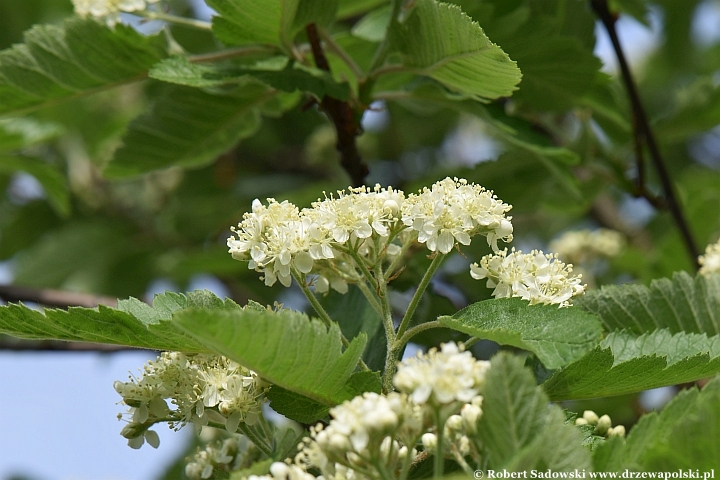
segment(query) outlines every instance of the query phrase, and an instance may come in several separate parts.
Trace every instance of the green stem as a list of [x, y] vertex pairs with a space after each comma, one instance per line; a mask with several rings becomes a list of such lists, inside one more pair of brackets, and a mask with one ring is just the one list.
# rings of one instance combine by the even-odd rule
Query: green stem
[[[311, 292], [306, 282], [306, 276], [293, 267], [291, 269], [291, 273], [304, 294], [311, 304], [322, 321], [329, 327], [336, 324], [331, 318], [312, 291]], [[345, 349], [349, 346], [349, 342], [345, 336], [341, 332], [341, 341]], [[359, 361], [359, 365], [362, 370], [370, 370], [369, 368], [361, 358]]]
[[188, 57], [188, 60], [193, 63], [208, 63], [245, 56], [277, 53], [278, 49], [272, 46], [258, 45], [253, 45], [253, 46], [233, 48], [204, 54], [192, 55]]
[[408, 241], [402, 245], [401, 250], [397, 256], [393, 260], [388, 267], [385, 273], [385, 281], [387, 282], [397, 269], [399, 264], [401, 263], [406, 253], [409, 248], [413, 243], [412, 241]]
[[361, 278], [356, 284], [375, 311], [382, 317], [382, 309], [376, 294], [369, 288], [364, 278]]
[[426, 330], [435, 328], [439, 328], [443, 326], [440, 322], [436, 320], [420, 324], [413, 327], [408, 330], [404, 333], [402, 337], [396, 339], [395, 343], [392, 348], [399, 350], [403, 349], [412, 337], [421, 332]]
[[439, 407], [436, 411], [437, 437], [437, 442], [434, 460], [434, 478], [442, 478], [444, 469], [444, 427], [443, 416]]
[[267, 443], [266, 439], [259, 436], [257, 434], [250, 426], [246, 424], [241, 422], [238, 428], [245, 435], [266, 455], [271, 458], [272, 458], [273, 451], [272, 450]]
[[476, 337], [471, 337], [463, 343], [463, 345], [465, 349], [466, 350], [480, 340], [480, 338]]
[[212, 30], [212, 24], [209, 22], [177, 16], [156, 11], [146, 10], [140, 10], [129, 13], [153, 20], [160, 20], [189, 27], [208, 31]]
[[435, 273], [444, 259], [446, 255], [439, 252], [435, 252], [435, 255], [428, 269], [425, 273], [413, 296], [399, 327], [397, 333], [398, 337], [402, 336], [405, 331], [408, 327], [414, 313], [426, 289]]
[[334, 39], [326, 30], [318, 27], [318, 32], [321, 38], [325, 43], [328, 50], [332, 52], [344, 62], [358, 79], [363, 77], [364, 73], [360, 66], [353, 59]]

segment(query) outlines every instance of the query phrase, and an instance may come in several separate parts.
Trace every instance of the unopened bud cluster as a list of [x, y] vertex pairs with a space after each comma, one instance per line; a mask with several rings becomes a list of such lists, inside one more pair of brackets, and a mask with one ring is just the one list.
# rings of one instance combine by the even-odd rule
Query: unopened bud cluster
[[594, 427], [593, 434], [595, 435], [607, 437], [615, 436], [624, 437], [626, 432], [624, 426], [620, 425], [613, 427], [611, 419], [608, 415], [598, 416], [594, 411], [586, 410], [583, 415], [575, 420], [575, 425], [581, 426], [582, 425], [589, 425]]
[[513, 297], [519, 297], [533, 304], [557, 304], [561, 306], [569, 306], [571, 298], [584, 292], [585, 286], [581, 284], [581, 277], [571, 275], [573, 265], [567, 265], [558, 259], [557, 254], [545, 254], [541, 251], [533, 250], [528, 255], [514, 249], [509, 252], [505, 250], [493, 255], [488, 255], [482, 258], [480, 264], [471, 264], [471, 276], [478, 280], [487, 279], [487, 288], [494, 288], [493, 295], [498, 298]]
[[110, 26], [113, 26], [120, 21], [120, 13], [125, 12], [130, 13], [145, 10], [148, 4], [158, 3], [161, 0], [72, 0], [76, 14], [82, 17], [92, 17], [103, 21]]
[[706, 275], [714, 273], [720, 273], [720, 240], [718, 242], [707, 246], [704, 255], [699, 255], [698, 261], [701, 267], [699, 273]]
[[157, 448], [156, 434], [147, 428], [157, 423], [166, 421], [171, 428], [178, 429], [190, 422], [199, 428], [210, 423], [223, 426], [231, 433], [236, 431], [240, 423], [254, 424], [259, 418], [266, 388], [264, 384], [255, 373], [220, 355], [188, 355], [176, 352], [170, 353], [161, 354], [156, 360], [147, 362], [139, 379], [131, 376], [128, 382], [115, 381], [114, 388], [122, 397], [124, 403], [130, 407], [128, 414], [130, 421], [121, 432], [132, 448], [140, 448], [145, 441]]

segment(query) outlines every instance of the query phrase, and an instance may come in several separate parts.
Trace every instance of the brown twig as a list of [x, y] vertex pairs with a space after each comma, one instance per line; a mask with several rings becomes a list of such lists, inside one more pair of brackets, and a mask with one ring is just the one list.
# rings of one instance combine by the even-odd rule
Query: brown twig
[[[699, 254], [690, 229], [676, 195], [670, 177], [656, 141], [620, 43], [615, 26], [616, 17], [609, 10], [607, 0], [590, 0], [591, 7], [603, 24], [610, 37], [620, 67], [622, 79], [627, 91], [631, 104], [633, 119], [635, 150], [638, 163], [642, 162], [641, 152], [643, 143], [647, 146], [650, 156], [663, 188], [666, 204], [680, 232], [687, 251], [696, 270], [699, 269], [698, 258]], [[646, 191], [644, 183], [644, 167], [639, 164], [638, 173], [638, 193], [649, 200], [653, 197]], [[647, 197], [643, 192], [648, 193]]]
[[[349, 103], [326, 95], [322, 98], [320, 106], [335, 126], [337, 137], [337, 142], [336, 146], [341, 156], [341, 165], [349, 175], [354, 186], [361, 186], [369, 172], [369, 168], [362, 159], [357, 148], [356, 138], [361, 132], [360, 117]], [[330, 66], [324, 53], [316, 25], [312, 23], [306, 26], [307, 35], [313, 54], [316, 66], [321, 69], [330, 72]]]
[[8, 336], [4, 337], [0, 336], [0, 351], [28, 351], [35, 352], [42, 351], [65, 352], [91, 352], [108, 353], [147, 350], [134, 347], [119, 345], [103, 344], [83, 342], [52, 340], [34, 340], [20, 339]]
[[75, 292], [47, 289], [39, 289], [9, 285], [0, 285], [0, 299], [9, 302], [32, 302], [40, 304], [43, 306], [67, 309], [68, 307], [75, 306], [91, 308], [101, 305], [113, 307], [117, 307], [117, 298]]

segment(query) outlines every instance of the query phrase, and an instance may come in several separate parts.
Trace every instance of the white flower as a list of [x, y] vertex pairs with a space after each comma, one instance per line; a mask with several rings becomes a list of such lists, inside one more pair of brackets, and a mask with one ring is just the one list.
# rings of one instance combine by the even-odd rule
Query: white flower
[[119, 21], [121, 12], [133, 12], [146, 9], [147, 5], [159, 2], [161, 0], [72, 0], [76, 14], [82, 17], [86, 17], [90, 16], [104, 21], [110, 26], [114, 25]]
[[447, 178], [436, 183], [429, 189], [425, 188], [418, 195], [410, 195], [403, 204], [402, 219], [406, 226], [417, 232], [419, 242], [426, 244], [429, 250], [448, 254], [457, 243], [469, 245], [473, 235], [483, 234], [494, 251], [498, 251], [497, 240], [511, 241], [513, 229], [510, 218], [504, 215], [512, 208], [496, 198], [492, 192], [474, 184], [468, 184], [467, 180]]
[[416, 357], [405, 360], [399, 364], [398, 369], [393, 381], [398, 390], [408, 394], [413, 402], [420, 405], [429, 403], [435, 405], [442, 405], [457, 401], [468, 402], [478, 395], [484, 384], [486, 372], [490, 366], [489, 362], [476, 360], [470, 353], [463, 351], [463, 347], [454, 343], [442, 344], [440, 352], [434, 348], [425, 355], [421, 353]]
[[708, 274], [720, 272], [720, 240], [718, 243], [707, 245], [704, 255], [699, 256], [698, 261], [701, 266], [699, 273], [706, 275]]
[[571, 276], [572, 265], [566, 265], [558, 259], [556, 254], [544, 254], [540, 251], [534, 250], [527, 254], [517, 251], [513, 248], [509, 254], [507, 249], [493, 255], [487, 255], [481, 259], [480, 266], [476, 263], [471, 265], [471, 276], [478, 280], [487, 278], [487, 288], [494, 288], [492, 295], [498, 298], [519, 297], [533, 304], [541, 303], [546, 304], [559, 304], [559, 306], [569, 306], [571, 297], [584, 293], [585, 286], [581, 284], [581, 276]]

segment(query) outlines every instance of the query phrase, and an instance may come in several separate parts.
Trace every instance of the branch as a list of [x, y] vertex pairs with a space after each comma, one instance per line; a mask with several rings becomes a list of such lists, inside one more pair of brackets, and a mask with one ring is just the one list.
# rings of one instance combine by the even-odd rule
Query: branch
[[[638, 185], [644, 181], [644, 173], [641, 155], [641, 141], [646, 144], [653, 164], [661, 182], [668, 208], [679, 229], [687, 251], [696, 270], [699, 269], [698, 258], [699, 254], [690, 229], [675, 193], [673, 185], [656, 141], [620, 43], [615, 26], [615, 16], [609, 11], [607, 0], [590, 0], [591, 7], [603, 24], [609, 35], [621, 69], [622, 79], [628, 93], [632, 108], [635, 148], [638, 164]], [[646, 191], [643, 183], [637, 192], [642, 196], [649, 199], [654, 198]], [[650, 201], [657, 207], [658, 202]]]
[[117, 299], [112, 297], [101, 296], [76, 292], [46, 289], [39, 289], [8, 285], [0, 285], [0, 299], [9, 302], [34, 302], [49, 307], [53, 307], [66, 309], [73, 306], [92, 308], [102, 305], [113, 307], [117, 307]]
[[[341, 156], [341, 165], [349, 175], [354, 186], [361, 186], [369, 172], [369, 168], [362, 159], [357, 149], [356, 138], [361, 132], [360, 117], [349, 103], [326, 95], [321, 101], [320, 106], [333, 123], [337, 133], [337, 142], [336, 146]], [[330, 73], [330, 67], [322, 47], [316, 25], [312, 23], [306, 26], [306, 31], [317, 67]]]

